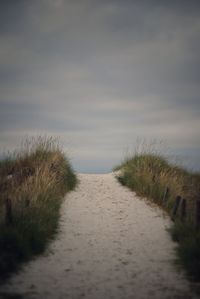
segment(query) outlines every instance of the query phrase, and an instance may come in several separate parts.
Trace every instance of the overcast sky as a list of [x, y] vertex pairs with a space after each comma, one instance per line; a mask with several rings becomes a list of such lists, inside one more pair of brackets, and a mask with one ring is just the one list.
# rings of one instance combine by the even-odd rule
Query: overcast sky
[[76, 170], [84, 172], [105, 172], [121, 161], [127, 149], [131, 151], [134, 147], [137, 137], [151, 139], [163, 140], [172, 153], [181, 157], [184, 165], [200, 171], [200, 1], [168, 0], [62, 0], [1, 0], [0, 5], [0, 142], [1, 152], [17, 147], [24, 135], [47, 134], [60, 137], [65, 149], [69, 153]]

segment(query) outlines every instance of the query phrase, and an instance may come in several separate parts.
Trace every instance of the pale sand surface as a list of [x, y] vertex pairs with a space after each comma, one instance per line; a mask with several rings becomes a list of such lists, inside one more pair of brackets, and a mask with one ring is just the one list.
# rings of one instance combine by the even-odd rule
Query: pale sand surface
[[76, 299], [80, 298], [101, 299], [113, 298], [120, 299], [133, 298], [138, 299], [159, 298], [196, 298], [192, 292], [183, 272], [178, 270], [173, 263], [175, 256], [174, 250], [175, 246], [166, 230], [170, 225], [170, 221], [159, 208], [150, 205], [143, 199], [139, 199], [135, 194], [119, 184], [112, 173], [110, 174], [78, 174], [80, 182], [76, 190], [68, 194], [62, 206], [61, 219], [61, 230], [57, 238], [50, 246], [49, 252], [26, 265], [21, 272], [11, 278], [2, 288], [2, 292], [21, 294], [25, 298], [54, 298], [58, 299], [65, 298]]

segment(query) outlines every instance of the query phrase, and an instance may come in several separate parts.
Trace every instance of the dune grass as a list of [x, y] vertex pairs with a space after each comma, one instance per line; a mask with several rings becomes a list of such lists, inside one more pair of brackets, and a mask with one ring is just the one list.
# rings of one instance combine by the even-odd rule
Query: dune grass
[[[187, 200], [187, 209], [186, 218], [182, 222], [179, 213], [176, 218], [174, 224], [170, 230], [173, 240], [177, 241], [179, 245], [177, 248], [178, 258], [178, 263], [184, 266], [190, 278], [194, 280], [200, 281], [200, 233], [199, 228], [196, 228], [195, 217], [195, 201], [199, 198], [200, 178], [200, 173], [192, 173], [183, 168], [169, 162], [168, 159], [161, 155], [158, 151], [149, 149], [148, 146], [141, 152], [135, 152], [134, 155], [127, 158], [118, 166], [113, 170], [120, 170], [120, 174], [118, 176], [118, 180], [124, 185], [135, 191], [139, 196], [143, 196], [156, 203], [166, 210], [171, 215], [175, 199], [178, 195]], [[162, 200], [167, 186], [170, 189], [166, 203]]]
[[[30, 259], [35, 255], [43, 252], [49, 242], [55, 235], [58, 229], [59, 210], [64, 196], [66, 192], [73, 189], [76, 184], [76, 177], [68, 159], [65, 156], [60, 147], [58, 140], [50, 137], [38, 137], [36, 138], [26, 138], [18, 152], [15, 152], [0, 162], [0, 191], [1, 195], [0, 202], [0, 279], [1, 281], [9, 275], [13, 271], [17, 269], [21, 263]], [[5, 203], [9, 200], [11, 204], [11, 211], [8, 213]]]

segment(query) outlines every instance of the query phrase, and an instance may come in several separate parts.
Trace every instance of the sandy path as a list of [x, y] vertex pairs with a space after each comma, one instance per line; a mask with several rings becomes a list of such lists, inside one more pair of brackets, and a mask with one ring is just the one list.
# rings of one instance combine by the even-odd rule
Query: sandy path
[[2, 291], [20, 294], [27, 298], [60, 298], [76, 299], [81, 298], [102, 299], [113, 298], [120, 299], [133, 298], [137, 299], [144, 298], [171, 298], [195, 298], [189, 290], [189, 284], [182, 275], [171, 263], [174, 258], [174, 245], [165, 229], [170, 225], [168, 218], [163, 216], [163, 212], [156, 207], [152, 207], [117, 182], [113, 174], [97, 175], [79, 174], [80, 183], [77, 189], [69, 194], [63, 205], [61, 220], [61, 231], [56, 241], [51, 244], [49, 253], [26, 265], [20, 273], [16, 275], [4, 286]]

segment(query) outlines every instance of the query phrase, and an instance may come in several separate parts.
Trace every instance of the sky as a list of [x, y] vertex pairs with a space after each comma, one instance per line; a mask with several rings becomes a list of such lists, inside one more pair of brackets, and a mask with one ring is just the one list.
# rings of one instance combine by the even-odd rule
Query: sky
[[200, 1], [167, 0], [19, 0], [1, 0], [0, 6], [0, 153], [17, 148], [24, 136], [47, 135], [58, 136], [76, 171], [100, 173], [109, 171], [123, 160], [124, 156], [133, 151], [138, 139], [163, 141], [165, 151], [171, 156], [178, 156], [181, 163], [189, 169], [200, 170], [200, 24]]

